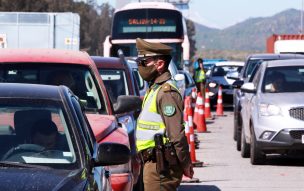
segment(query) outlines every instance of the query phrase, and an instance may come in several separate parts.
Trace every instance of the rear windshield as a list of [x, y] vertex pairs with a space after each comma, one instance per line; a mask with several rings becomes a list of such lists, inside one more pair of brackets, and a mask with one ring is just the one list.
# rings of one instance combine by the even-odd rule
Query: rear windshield
[[241, 72], [242, 66], [215, 66], [213, 69], [212, 76], [226, 76], [226, 74], [234, 72], [238, 72], [239, 74], [240, 70]]
[[120, 95], [129, 95], [129, 91], [127, 82], [126, 77], [125, 71], [121, 70], [113, 70], [103, 69], [99, 69], [99, 72], [105, 85], [110, 97], [112, 103], [116, 103], [117, 101], [117, 97]]
[[26, 83], [35, 84], [58, 85], [64, 85], [68, 87], [72, 90], [74, 94], [78, 96], [80, 100], [84, 105], [87, 112], [95, 112], [106, 113], [105, 103], [100, 95], [102, 94], [98, 88], [99, 87], [96, 80], [89, 69], [89, 68], [77, 65], [49, 64], [45, 63], [41, 63], [30, 64], [25, 63], [21, 64], [10, 64], [0, 65], [0, 82], [11, 83]]

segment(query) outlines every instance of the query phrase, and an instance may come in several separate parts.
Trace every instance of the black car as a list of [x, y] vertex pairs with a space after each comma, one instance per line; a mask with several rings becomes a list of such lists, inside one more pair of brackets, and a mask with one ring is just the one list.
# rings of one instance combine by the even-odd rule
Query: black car
[[0, 83], [0, 183], [0, 190], [108, 190], [112, 190], [109, 180], [110, 173], [102, 166], [128, 163], [130, 156], [130, 151], [127, 146], [116, 143], [105, 143], [97, 144], [94, 135], [86, 118], [83, 112], [83, 108], [78, 99], [66, 86], [52, 86], [28, 84]]
[[[237, 80], [233, 83], [234, 91], [233, 101], [234, 111], [234, 130], [233, 137], [237, 142], [236, 147], [237, 145], [237, 150], [240, 151], [241, 149], [241, 133], [242, 129], [241, 110], [241, 100], [244, 94], [240, 89], [244, 82], [251, 82], [253, 78], [255, 73], [263, 61], [275, 60], [292, 59], [303, 59], [304, 55], [296, 54], [272, 54], [266, 53], [268, 54], [253, 54], [248, 56], [245, 62], [245, 64], [243, 68], [240, 73], [239, 77], [233, 79]], [[242, 155], [244, 154], [242, 151]]]

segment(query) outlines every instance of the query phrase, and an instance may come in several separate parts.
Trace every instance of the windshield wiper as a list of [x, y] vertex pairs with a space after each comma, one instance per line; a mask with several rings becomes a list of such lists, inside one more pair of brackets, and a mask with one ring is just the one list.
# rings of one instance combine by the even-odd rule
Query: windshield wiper
[[0, 167], [13, 167], [13, 168], [15, 167], [30, 168], [48, 169], [52, 168], [48, 166], [46, 166], [33, 164], [29, 164], [17, 162], [3, 161], [0, 162]]

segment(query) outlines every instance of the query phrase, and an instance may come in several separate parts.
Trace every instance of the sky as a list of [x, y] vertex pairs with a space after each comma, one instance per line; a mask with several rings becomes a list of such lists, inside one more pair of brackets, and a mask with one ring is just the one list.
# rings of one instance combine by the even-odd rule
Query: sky
[[[189, 0], [189, 11], [183, 11], [184, 15], [201, 24], [211, 27], [222, 29], [243, 21], [250, 18], [262, 17], [266, 17], [274, 15], [280, 12], [290, 8], [294, 8], [299, 10], [303, 10], [303, 6], [304, 0]], [[117, 4], [115, 0], [97, 0], [100, 2], [108, 2], [115, 8]], [[124, 2], [128, 2], [128, 0], [118, 0]], [[132, 2], [138, 2], [133, 0]]]

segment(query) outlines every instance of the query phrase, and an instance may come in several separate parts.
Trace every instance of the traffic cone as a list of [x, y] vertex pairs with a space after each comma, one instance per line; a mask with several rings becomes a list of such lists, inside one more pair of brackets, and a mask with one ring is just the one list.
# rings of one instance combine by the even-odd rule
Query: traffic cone
[[192, 163], [194, 167], [202, 167], [204, 163], [197, 160], [196, 161], [195, 145], [194, 136], [193, 119], [193, 113], [191, 107], [189, 107], [191, 99], [191, 98], [187, 96], [186, 108], [186, 112], [188, 116], [188, 120], [190, 136], [190, 142], [189, 146], [190, 150], [190, 155]]
[[197, 127], [197, 131], [198, 133], [205, 132], [207, 131], [205, 119], [204, 108], [204, 101], [202, 97], [200, 92], [199, 91], [196, 104], [196, 108], [197, 112], [195, 113], [196, 115], [194, 117], [194, 123], [196, 126]]
[[219, 86], [218, 95], [217, 103], [216, 114], [218, 116], [222, 116], [224, 115], [223, 110], [223, 103], [222, 92], [222, 88], [223, 87]]
[[209, 92], [208, 88], [206, 88], [205, 97], [205, 119], [212, 119], [210, 108], [210, 105]]

